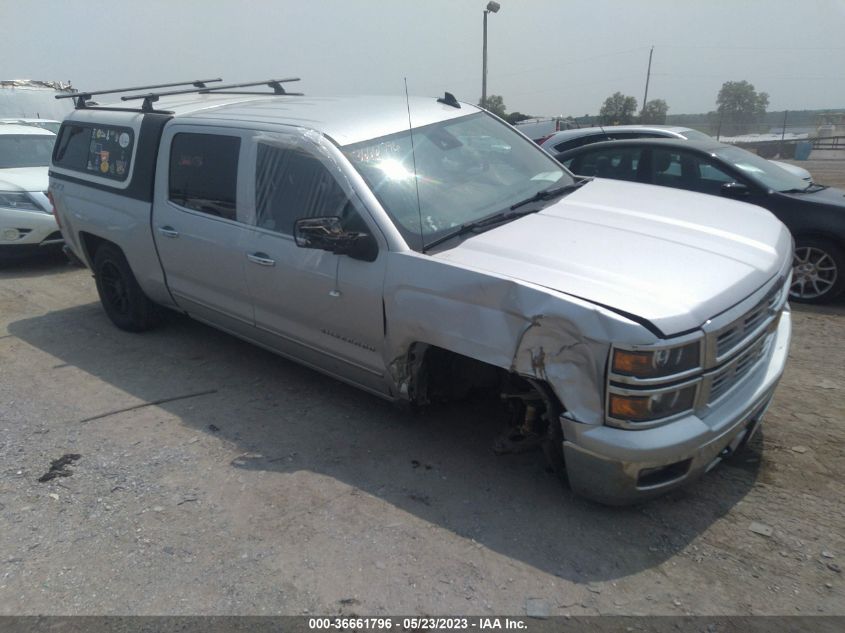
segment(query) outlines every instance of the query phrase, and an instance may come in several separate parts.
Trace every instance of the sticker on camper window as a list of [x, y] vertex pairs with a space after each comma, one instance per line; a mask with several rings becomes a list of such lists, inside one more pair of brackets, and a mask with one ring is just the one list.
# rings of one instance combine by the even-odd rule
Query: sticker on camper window
[[128, 178], [134, 142], [134, 133], [130, 128], [113, 126], [97, 126], [79, 123], [64, 124], [60, 133], [55, 154], [55, 162], [57, 166], [87, 173], [114, 180], [122, 181]]

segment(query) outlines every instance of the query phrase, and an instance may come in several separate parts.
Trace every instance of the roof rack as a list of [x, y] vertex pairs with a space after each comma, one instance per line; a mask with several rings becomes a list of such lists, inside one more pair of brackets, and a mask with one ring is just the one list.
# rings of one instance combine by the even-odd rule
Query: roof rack
[[86, 102], [90, 100], [95, 95], [110, 94], [171, 87], [190, 85], [194, 86], [196, 90], [207, 88], [206, 84], [223, 81], [220, 77], [215, 79], [197, 80], [153, 85], [96, 91], [80, 92], [79, 91], [55, 96], [56, 99], [73, 98], [77, 109], [82, 109], [89, 107]]
[[[205, 94], [215, 93], [220, 94], [276, 95], [297, 96], [302, 96], [304, 93], [291, 93], [286, 91], [281, 84], [286, 83], [300, 81], [299, 77], [294, 78], [274, 79], [243, 83], [218, 85], [210, 87], [204, 86], [198, 86], [194, 88], [161, 92], [153, 92], [142, 94], [122, 96], [121, 100], [126, 101], [144, 99], [141, 111], [146, 112], [153, 112], [152, 104], [157, 101], [160, 97], [194, 93]], [[250, 92], [231, 90], [238, 88], [251, 87], [265, 85], [272, 88], [273, 92], [269, 93], [263, 92]]]

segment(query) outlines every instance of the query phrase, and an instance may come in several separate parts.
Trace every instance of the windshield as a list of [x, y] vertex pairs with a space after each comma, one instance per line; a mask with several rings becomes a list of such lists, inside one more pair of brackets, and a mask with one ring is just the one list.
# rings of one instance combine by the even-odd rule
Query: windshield
[[483, 112], [414, 129], [412, 154], [411, 134], [407, 131], [344, 147], [343, 151], [371, 188], [409, 245], [417, 251], [455, 228], [506, 209], [543, 189], [573, 183], [573, 177], [542, 150], [507, 126]]
[[54, 135], [29, 134], [13, 135], [6, 135], [0, 134], [0, 169], [13, 168], [49, 166], [53, 145], [56, 138]]
[[783, 169], [770, 161], [748, 151], [735, 147], [729, 147], [716, 150], [715, 155], [731, 164], [755, 182], [763, 187], [777, 191], [803, 191], [808, 187], [808, 183], [797, 176]]

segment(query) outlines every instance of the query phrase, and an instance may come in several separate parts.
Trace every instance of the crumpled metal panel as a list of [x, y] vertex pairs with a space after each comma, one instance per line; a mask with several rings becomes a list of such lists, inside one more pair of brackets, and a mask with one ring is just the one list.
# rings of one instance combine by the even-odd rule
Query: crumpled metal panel
[[[572, 320], [574, 314], [567, 317], [555, 313], [536, 317], [522, 335], [514, 360], [513, 368], [516, 373], [535, 376], [550, 385], [563, 403], [570, 417], [584, 423], [593, 424], [603, 424], [603, 397], [605, 368], [610, 343], [586, 336]], [[594, 313], [585, 318], [602, 319]]]
[[391, 253], [385, 287], [388, 371], [401, 397], [413, 398], [413, 378], [421, 359], [409, 357], [409, 352], [415, 343], [437, 346], [527, 376], [546, 381], [558, 396], [572, 419], [589, 424], [603, 424], [603, 399], [605, 368], [611, 340], [623, 340], [632, 344], [651, 344], [657, 338], [642, 326], [622, 316], [588, 302], [516, 280], [466, 268], [413, 252]]
[[34, 80], [28, 79], [14, 79], [12, 80], [0, 80], [0, 87], [31, 88], [46, 88], [58, 91], [72, 91], [71, 82]]
[[69, 92], [70, 88], [70, 83], [28, 80], [1, 80], [0, 85], [0, 118], [37, 118], [57, 120], [61, 120], [74, 109], [72, 100], [57, 100], [53, 98], [56, 94]]

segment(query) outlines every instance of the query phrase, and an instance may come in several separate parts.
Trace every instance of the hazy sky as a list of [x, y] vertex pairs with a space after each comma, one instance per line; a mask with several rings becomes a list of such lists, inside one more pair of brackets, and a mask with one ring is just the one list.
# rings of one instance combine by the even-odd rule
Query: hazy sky
[[[487, 0], [109, 0], [0, 0], [0, 78], [71, 79], [75, 87], [89, 90], [221, 76], [227, 83], [293, 75], [303, 77], [298, 88], [309, 94], [402, 94], [405, 76], [412, 95], [439, 95], [447, 89], [463, 101], [477, 102], [481, 89], [482, 12]], [[666, 99], [672, 113], [694, 113], [715, 109], [715, 97], [724, 80], [747, 80], [770, 95], [770, 110], [845, 107], [845, 0], [501, 0], [501, 12], [490, 16], [488, 93], [503, 95], [508, 110], [543, 115], [596, 113], [607, 96], [618, 90], [642, 100], [649, 46], [655, 46], [649, 97]]]

